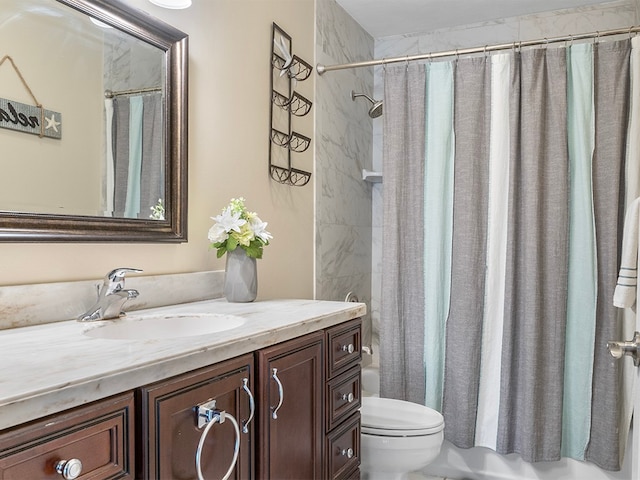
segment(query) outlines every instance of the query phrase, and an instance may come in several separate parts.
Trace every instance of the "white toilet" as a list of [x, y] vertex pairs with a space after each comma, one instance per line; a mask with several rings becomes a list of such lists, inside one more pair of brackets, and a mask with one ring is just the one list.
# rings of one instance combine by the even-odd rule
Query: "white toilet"
[[363, 393], [361, 411], [361, 470], [364, 480], [403, 480], [408, 478], [408, 473], [421, 470], [438, 456], [444, 439], [444, 418], [440, 413], [430, 408], [410, 402], [373, 396], [379, 388], [363, 381], [367, 388]]

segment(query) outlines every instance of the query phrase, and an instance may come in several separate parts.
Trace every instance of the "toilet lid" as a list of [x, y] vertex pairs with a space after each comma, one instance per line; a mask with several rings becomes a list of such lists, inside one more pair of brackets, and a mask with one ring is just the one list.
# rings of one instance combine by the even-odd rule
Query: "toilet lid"
[[399, 436], [414, 436], [434, 434], [444, 430], [444, 418], [440, 413], [430, 408], [414, 403], [395, 399], [371, 397], [362, 397], [361, 418], [362, 432], [376, 435]]

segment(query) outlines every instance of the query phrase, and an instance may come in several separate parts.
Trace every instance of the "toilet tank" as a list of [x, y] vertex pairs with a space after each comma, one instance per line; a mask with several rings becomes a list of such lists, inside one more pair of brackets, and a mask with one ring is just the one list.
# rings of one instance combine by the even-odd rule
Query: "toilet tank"
[[362, 369], [362, 376], [361, 380], [362, 388], [362, 392], [363, 396], [369, 396], [378, 397], [380, 392], [380, 381], [379, 368], [374, 366], [369, 366]]

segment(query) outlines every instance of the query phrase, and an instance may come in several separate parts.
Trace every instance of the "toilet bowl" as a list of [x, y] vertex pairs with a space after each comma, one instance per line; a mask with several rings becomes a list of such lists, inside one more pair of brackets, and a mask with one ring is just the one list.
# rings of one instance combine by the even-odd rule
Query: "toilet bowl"
[[406, 480], [410, 472], [419, 471], [433, 461], [439, 454], [444, 438], [444, 419], [440, 413], [430, 408], [418, 404], [400, 400], [367, 396], [363, 396], [361, 408], [361, 471], [363, 480]]

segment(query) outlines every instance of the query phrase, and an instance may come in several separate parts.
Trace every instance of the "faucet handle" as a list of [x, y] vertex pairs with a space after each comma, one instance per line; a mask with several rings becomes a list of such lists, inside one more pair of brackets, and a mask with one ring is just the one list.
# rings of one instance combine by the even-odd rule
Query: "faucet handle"
[[139, 273], [144, 270], [133, 268], [121, 267], [113, 270], [106, 275], [104, 281], [105, 286], [109, 287], [110, 291], [116, 291], [124, 288], [124, 284], [125, 278], [126, 273]]
[[124, 278], [126, 273], [140, 273], [144, 271], [141, 269], [125, 267], [121, 267], [115, 269], [108, 273], [106, 277], [110, 280], [118, 280]]

